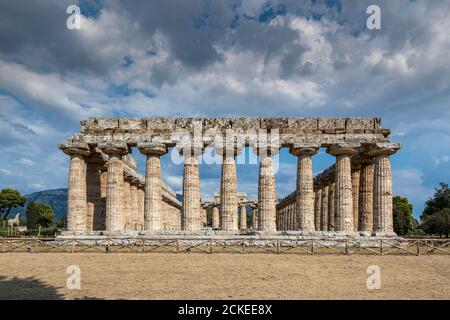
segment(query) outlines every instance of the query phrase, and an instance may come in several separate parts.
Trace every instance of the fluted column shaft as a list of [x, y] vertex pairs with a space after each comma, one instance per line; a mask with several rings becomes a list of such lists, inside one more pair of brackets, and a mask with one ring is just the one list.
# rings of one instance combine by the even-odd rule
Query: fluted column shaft
[[259, 176], [258, 193], [258, 230], [265, 231], [276, 231], [276, 201], [275, 180], [274, 167], [273, 160], [271, 156], [263, 156], [260, 160]]
[[130, 208], [131, 214], [130, 229], [133, 230], [138, 230], [138, 221], [139, 199], [139, 195], [137, 186], [136, 182], [132, 182], [131, 186], [130, 187]]
[[360, 175], [360, 183], [359, 206], [359, 216], [358, 227], [359, 231], [364, 231], [369, 232], [373, 231], [373, 185], [374, 167], [373, 163], [367, 163], [362, 165]]
[[321, 220], [321, 215], [322, 195], [322, 189], [318, 189], [315, 193], [314, 212], [314, 218], [315, 226], [315, 230], [318, 231], [320, 230], [321, 223], [320, 218]]
[[146, 167], [145, 190], [144, 217], [145, 230], [154, 231], [162, 230], [161, 229], [162, 195], [161, 173], [160, 156], [154, 154], [147, 155]]
[[186, 154], [185, 157], [183, 179], [183, 205], [182, 226], [182, 230], [191, 231], [196, 231], [201, 229], [201, 214], [200, 191], [199, 171], [197, 158], [194, 155]]
[[144, 216], [144, 229], [150, 231], [157, 231], [161, 230], [162, 225], [162, 193], [161, 170], [160, 156], [161, 156], [167, 153], [167, 148], [164, 144], [156, 143], [142, 143], [137, 145], [141, 153], [147, 156], [146, 164], [145, 183]]
[[246, 207], [245, 205], [241, 205], [240, 207], [239, 218], [239, 229], [242, 230], [243, 230], [247, 229], [247, 220]]
[[68, 195], [68, 204], [67, 225], [68, 231], [86, 231], [87, 227], [87, 205], [86, 186], [85, 163], [83, 155], [79, 154], [72, 154], [70, 157], [69, 176]]
[[88, 205], [87, 224], [87, 231], [97, 230], [95, 229], [97, 222], [101, 217], [102, 213], [101, 184], [100, 175], [100, 165], [97, 163], [88, 162], [86, 168], [86, 179], [87, 201]]
[[323, 231], [328, 231], [328, 202], [329, 188], [330, 187], [326, 186], [322, 188], [321, 202], [321, 206], [320, 211], [321, 209], [320, 218], [320, 230]]
[[290, 148], [290, 152], [298, 157], [297, 168], [296, 198], [295, 213], [295, 218], [296, 222], [292, 229], [297, 229], [307, 231], [312, 231], [316, 230], [314, 212], [314, 193], [313, 184], [312, 161], [312, 156], [317, 153], [319, 146], [309, 145], [310, 146], [297, 147], [293, 146]]
[[144, 228], [145, 222], [144, 224], [145, 219], [144, 215], [145, 209], [145, 192], [144, 188], [139, 187], [138, 190], [138, 207], [137, 220], [138, 230], [144, 230]]
[[123, 211], [123, 167], [122, 156], [118, 154], [111, 154], [108, 163], [108, 175], [106, 209], [106, 231], [119, 231], [124, 229], [124, 221], [122, 213]]
[[351, 157], [356, 154], [356, 149], [359, 145], [336, 144], [328, 148], [327, 152], [335, 156], [336, 157], [335, 172], [335, 204], [334, 202], [335, 210], [335, 231], [354, 232], [353, 201], [351, 167]]
[[238, 205], [237, 192], [237, 188], [236, 165], [234, 155], [224, 155], [222, 166], [221, 177], [220, 202], [220, 226], [223, 231], [237, 231], [238, 229], [237, 213]]
[[374, 171], [374, 213], [373, 230], [377, 232], [393, 232], [393, 216], [392, 212], [393, 208], [392, 195], [392, 183], [391, 168], [389, 156], [389, 153], [379, 155], [375, 158]]
[[220, 226], [219, 208], [217, 206], [213, 206], [212, 219], [212, 228], [214, 229], [218, 229]]
[[252, 214], [252, 226], [254, 230], [257, 230], [258, 228], [258, 209], [256, 208], [254, 208]]
[[132, 224], [131, 219], [131, 189], [130, 180], [125, 178], [124, 177], [123, 186], [123, 203], [122, 212], [124, 219], [124, 229], [127, 230], [132, 230], [131, 225]]
[[351, 173], [352, 190], [353, 210], [353, 231], [358, 231], [359, 211], [359, 201], [360, 179], [360, 170], [358, 167], [357, 169], [353, 169]]
[[330, 231], [334, 231], [335, 229], [335, 183], [332, 183], [328, 188], [328, 225], [327, 230]]
[[336, 214], [335, 227], [335, 231], [353, 231], [353, 203], [352, 194], [351, 171], [350, 155], [338, 155], [336, 161], [335, 203], [335, 216]]

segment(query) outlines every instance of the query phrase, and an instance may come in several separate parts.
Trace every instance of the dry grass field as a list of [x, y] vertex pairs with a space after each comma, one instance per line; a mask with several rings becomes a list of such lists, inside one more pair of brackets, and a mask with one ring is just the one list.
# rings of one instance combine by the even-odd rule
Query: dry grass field
[[[0, 254], [0, 299], [450, 299], [450, 256], [371, 256], [367, 255], [349, 256], [330, 255], [316, 256], [260, 254], [178, 254], [164, 253], [142, 254], [125, 253], [119, 254], [81, 253], [74, 254], [54, 253], [29, 254], [25, 253]], [[81, 270], [81, 290], [70, 290], [66, 288], [66, 268], [70, 265], [78, 265]], [[366, 286], [367, 275], [366, 270], [368, 266], [374, 264], [381, 267], [381, 290], [368, 290]]]

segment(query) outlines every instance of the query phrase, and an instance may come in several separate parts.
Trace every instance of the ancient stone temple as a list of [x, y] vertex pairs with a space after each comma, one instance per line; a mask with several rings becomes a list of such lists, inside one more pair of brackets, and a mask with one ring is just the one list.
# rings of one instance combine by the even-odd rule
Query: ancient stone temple
[[[382, 127], [379, 118], [168, 118], [154, 117], [138, 119], [118, 118], [93, 118], [81, 122], [81, 130], [58, 147], [70, 157], [69, 174], [67, 227], [70, 232], [104, 231], [109, 232], [135, 231], [144, 232], [162, 232], [170, 230], [182, 230], [186, 232], [197, 232], [209, 227], [222, 232], [275, 232], [289, 230], [306, 233], [329, 232], [378, 232], [388, 234], [393, 232], [392, 201], [392, 180], [389, 156], [400, 150], [400, 145], [389, 141], [390, 130]], [[296, 190], [283, 199], [276, 199], [275, 159], [281, 148], [288, 148], [290, 153], [297, 158]], [[256, 200], [250, 200], [245, 193], [238, 192], [236, 172], [236, 158], [248, 146], [258, 157], [259, 177], [255, 184]], [[205, 154], [212, 149], [221, 162], [220, 190], [212, 201], [201, 200], [200, 188], [199, 161], [205, 159]], [[162, 182], [161, 158], [173, 150], [184, 160], [182, 201], [178, 200], [175, 192]], [[314, 156], [321, 148], [326, 148], [326, 152], [335, 158], [334, 164], [314, 177], [313, 172]], [[134, 149], [146, 156], [146, 167], [144, 175], [139, 174], [132, 154]]]

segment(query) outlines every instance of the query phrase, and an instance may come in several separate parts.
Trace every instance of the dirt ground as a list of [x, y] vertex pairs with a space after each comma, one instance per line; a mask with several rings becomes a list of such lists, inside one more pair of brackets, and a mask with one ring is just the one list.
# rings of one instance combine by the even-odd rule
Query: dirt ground
[[[257, 254], [178, 254], [163, 253], [141, 254], [127, 254], [79, 253], [75, 254], [53, 253], [28, 254], [24, 253], [0, 254], [0, 299], [450, 299], [450, 256], [339, 256], [335, 255], [313, 256]], [[369, 265], [378, 265], [381, 269], [381, 288], [377, 290], [367, 290], [366, 281], [369, 276], [366, 272]], [[81, 272], [81, 290], [70, 290], [66, 288], [66, 279], [71, 275], [66, 272], [69, 265], [79, 265]]]

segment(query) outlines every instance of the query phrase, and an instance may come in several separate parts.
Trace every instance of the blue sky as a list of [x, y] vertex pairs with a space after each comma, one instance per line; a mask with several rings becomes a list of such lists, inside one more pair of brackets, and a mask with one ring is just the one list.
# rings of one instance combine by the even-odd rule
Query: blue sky
[[[68, 158], [55, 146], [79, 130], [79, 121], [94, 116], [376, 116], [382, 118], [383, 126], [392, 129], [391, 141], [403, 143], [403, 149], [392, 157], [394, 193], [408, 197], [414, 206], [416, 216], [420, 215], [424, 203], [440, 181], [448, 182], [450, 174], [450, 60], [450, 3], [444, 0], [428, 1], [294, 1], [239, 0], [221, 1], [183, 0], [156, 1], [120, 0], [98, 1], [54, 0], [34, 2], [20, 0], [0, 3], [0, 187], [14, 187], [25, 193], [46, 189], [65, 187], [67, 183]], [[276, 176], [278, 197], [294, 191], [296, 160], [284, 149], [280, 156], [280, 170]], [[238, 165], [239, 190], [255, 198], [257, 190], [257, 165]], [[202, 194], [206, 197], [219, 190], [220, 167], [201, 165]], [[167, 155], [163, 160], [163, 179], [178, 192], [181, 187], [182, 166], [171, 163]], [[81, 30], [68, 30], [66, 9], [69, 4], [79, 4], [83, 15]], [[368, 4], [378, 4], [381, 9], [381, 30], [368, 30], [366, 26]], [[322, 150], [314, 159], [313, 169], [316, 174], [332, 164], [333, 158]], [[143, 172], [144, 157], [133, 151]]]

